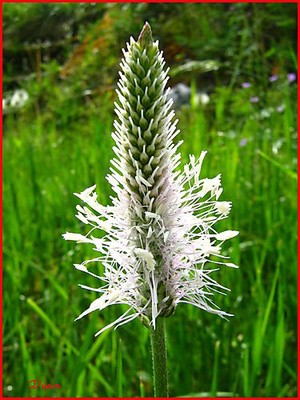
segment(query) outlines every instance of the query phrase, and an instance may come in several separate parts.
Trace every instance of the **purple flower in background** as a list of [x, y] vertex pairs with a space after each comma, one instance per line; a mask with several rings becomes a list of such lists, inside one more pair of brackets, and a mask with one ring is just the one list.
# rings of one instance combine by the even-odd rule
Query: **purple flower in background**
[[242, 88], [247, 88], [251, 87], [251, 83], [249, 82], [243, 82], [242, 84]]
[[256, 103], [260, 101], [258, 100], [260, 100], [258, 96], [252, 96], [251, 98], [250, 96], [250, 102], [252, 103]]
[[240, 147], [244, 147], [248, 142], [248, 139], [246, 138], [244, 138], [240, 140], [239, 145]]
[[270, 82], [274, 82], [278, 80], [279, 76], [278, 78], [278, 75], [272, 75], [269, 79]]
[[287, 76], [288, 82], [291, 83], [295, 81], [296, 79], [297, 78], [295, 73], [288, 73]]

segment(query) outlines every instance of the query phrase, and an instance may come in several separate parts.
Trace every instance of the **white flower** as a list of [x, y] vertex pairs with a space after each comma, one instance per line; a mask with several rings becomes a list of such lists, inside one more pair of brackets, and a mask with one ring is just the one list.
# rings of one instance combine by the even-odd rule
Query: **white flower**
[[138, 248], [137, 247], [134, 251], [135, 255], [139, 257], [141, 260], [145, 262], [146, 268], [148, 268], [149, 271], [153, 272], [155, 269], [156, 262], [155, 261], [152, 253], [146, 250]]
[[216, 209], [220, 214], [224, 214], [228, 215], [228, 214], [230, 211], [232, 205], [231, 202], [224, 201], [220, 202], [218, 200], [215, 205]]
[[238, 235], [239, 233], [238, 231], [228, 230], [223, 232], [222, 232], [215, 235], [215, 238], [218, 240], [222, 241], [230, 239]]
[[29, 100], [29, 96], [27, 92], [25, 90], [21, 89], [17, 89], [13, 94], [10, 100], [10, 106], [15, 108], [19, 108], [23, 107], [28, 100]]
[[[139, 316], [145, 324], [155, 328], [156, 318], [170, 316], [179, 303], [188, 303], [212, 313], [222, 316], [230, 315], [215, 306], [211, 298], [212, 293], [227, 290], [212, 278], [212, 272], [217, 271], [209, 268], [209, 263], [233, 267], [237, 266], [222, 261], [225, 257], [220, 255], [222, 242], [235, 236], [239, 232], [227, 230], [218, 234], [213, 226], [228, 215], [232, 203], [218, 201], [222, 192], [220, 175], [210, 179], [201, 177], [201, 168], [206, 152], [202, 152], [198, 160], [191, 155], [189, 164], [179, 174], [180, 155], [177, 150], [181, 143], [174, 144], [173, 140], [178, 133], [171, 108], [173, 100], [167, 100], [168, 93], [165, 89], [168, 79], [164, 61], [157, 42], [153, 43], [150, 28], [147, 22], [137, 42], [132, 37], [123, 58], [117, 93], [115, 131], [112, 136], [116, 143], [114, 150], [116, 156], [111, 162], [111, 172], [107, 178], [115, 193], [111, 205], [105, 207], [98, 203], [94, 185], [77, 195], [87, 206], [77, 206], [77, 219], [92, 228], [87, 235], [65, 233], [64, 239], [92, 243], [99, 256], [74, 267], [97, 278], [102, 282], [100, 288], [81, 287], [101, 294], [79, 318], [95, 310], [101, 310], [113, 304], [127, 304], [129, 309], [115, 321], [98, 332], [113, 326], [117, 327]], [[96, 261], [102, 264], [105, 272], [100, 277], [86, 266]], [[106, 234], [97, 237], [98, 229]]]
[[210, 99], [209, 95], [206, 93], [200, 93], [199, 96], [199, 100], [201, 104], [206, 105], [209, 103]]

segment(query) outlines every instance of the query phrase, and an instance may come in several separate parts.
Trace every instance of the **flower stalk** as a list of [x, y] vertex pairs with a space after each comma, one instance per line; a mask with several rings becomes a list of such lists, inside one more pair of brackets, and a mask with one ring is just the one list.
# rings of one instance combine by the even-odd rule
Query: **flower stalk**
[[156, 329], [151, 329], [151, 347], [152, 355], [153, 375], [154, 397], [169, 397], [168, 379], [167, 356], [166, 341], [165, 322], [165, 318], [158, 318], [157, 320]]

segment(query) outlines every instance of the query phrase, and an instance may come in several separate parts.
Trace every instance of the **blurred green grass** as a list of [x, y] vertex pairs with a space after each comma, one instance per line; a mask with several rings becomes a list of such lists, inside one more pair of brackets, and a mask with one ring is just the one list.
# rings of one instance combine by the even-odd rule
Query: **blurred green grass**
[[[216, 296], [217, 305], [236, 315], [228, 322], [186, 305], [180, 305], [173, 316], [167, 320], [168, 346], [171, 396], [211, 396], [222, 395], [248, 397], [288, 397], [297, 395], [296, 349], [297, 283], [296, 231], [297, 227], [297, 181], [296, 84], [289, 84], [284, 70], [277, 81], [261, 86], [252, 79], [252, 87], [244, 90], [232, 80], [227, 86], [218, 81], [207, 106], [197, 105], [194, 91], [190, 106], [177, 111], [181, 132], [178, 138], [185, 140], [180, 149], [184, 163], [190, 153], [199, 155], [201, 150], [209, 150], [203, 165], [202, 177], [212, 177], [221, 172], [224, 191], [222, 198], [233, 202], [231, 217], [218, 226], [240, 230], [240, 236], [232, 240], [225, 250], [240, 269], [221, 269], [217, 279], [232, 290], [226, 297]], [[65, 231], [78, 232], [84, 228], [74, 217], [77, 200], [72, 194], [96, 183], [100, 202], [107, 204], [112, 193], [106, 180], [113, 144], [110, 135], [113, 120], [111, 96], [102, 96], [100, 109], [92, 106], [82, 119], [60, 125], [40, 111], [7, 115], [4, 122], [4, 298], [3, 343], [4, 347], [3, 384], [5, 396], [58, 397], [152, 396], [149, 332], [137, 321], [94, 338], [94, 334], [123, 310], [122, 306], [95, 313], [74, 324], [73, 320], [94, 300], [94, 295], [77, 287], [78, 283], [94, 285], [93, 280], [74, 269], [71, 265], [93, 255], [91, 249], [63, 241], [61, 236]], [[51, 391], [29, 390], [29, 379], [38, 379], [44, 383], [59, 383], [62, 388]], [[67, 107], [59, 111], [67, 116], [77, 112], [71, 100]], [[254, 104], [249, 101], [250, 96], [260, 96], [260, 101]]]

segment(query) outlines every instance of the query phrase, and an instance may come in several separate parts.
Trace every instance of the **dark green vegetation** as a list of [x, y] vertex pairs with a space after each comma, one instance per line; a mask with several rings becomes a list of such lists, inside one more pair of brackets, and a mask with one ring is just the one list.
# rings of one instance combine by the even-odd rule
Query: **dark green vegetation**
[[[111, 157], [114, 90], [122, 48], [130, 35], [136, 37], [145, 20], [149, 21], [170, 66], [182, 67], [169, 83], [185, 82], [193, 87], [190, 104], [176, 111], [179, 119], [182, 159], [187, 162], [189, 152], [197, 155], [204, 149], [208, 150], [203, 169], [203, 176], [212, 177], [221, 172], [224, 191], [222, 199], [234, 201], [231, 217], [221, 223], [223, 228], [240, 230], [240, 236], [230, 241], [226, 249], [233, 262], [240, 265], [240, 270], [223, 269], [218, 273], [218, 281], [232, 290], [227, 297], [217, 296], [216, 303], [236, 316], [228, 322], [186, 305], [180, 305], [167, 323], [171, 396], [195, 395], [217, 395], [225, 392], [229, 396], [296, 396], [296, 228], [297, 224], [296, 203], [296, 85], [291, 74], [297, 70], [295, 48], [296, 4], [161, 4], [96, 4], [4, 4], [4, 94], [9, 98], [18, 87], [28, 91], [29, 99], [23, 107], [6, 106], [4, 123], [4, 396], [152, 396], [150, 344], [149, 331], [137, 320], [115, 331], [109, 331], [95, 339], [94, 334], [122, 311], [122, 307], [113, 307], [99, 314], [95, 313], [74, 324], [73, 320], [95, 299], [93, 294], [77, 287], [77, 282], [94, 286], [95, 282], [73, 268], [72, 264], [92, 256], [94, 252], [85, 246], [63, 241], [61, 235], [64, 231], [83, 232], [84, 227], [74, 217], [77, 200], [72, 194], [96, 183], [101, 203], [107, 204], [112, 193], [105, 179]], [[193, 72], [183, 71], [187, 60], [197, 61], [212, 60], [220, 69], [207, 72], [209, 64]], [[29, 390], [29, 379], [38, 379], [43, 383], [61, 384], [61, 389], [45, 390]], [[196, 89], [208, 92], [210, 99], [207, 105], [196, 104]]]

